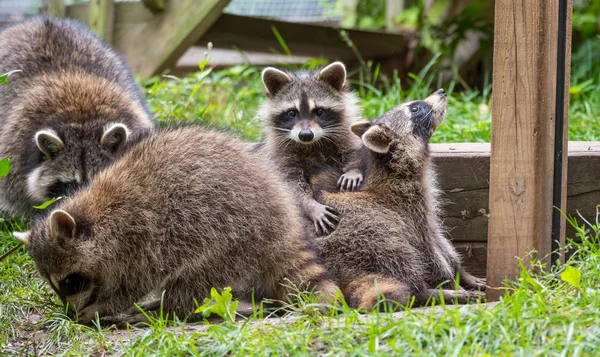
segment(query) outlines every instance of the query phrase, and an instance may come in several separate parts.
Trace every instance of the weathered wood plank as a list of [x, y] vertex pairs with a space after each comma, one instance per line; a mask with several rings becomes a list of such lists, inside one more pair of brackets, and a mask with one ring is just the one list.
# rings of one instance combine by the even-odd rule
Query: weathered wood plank
[[[230, 0], [170, 0], [165, 3], [164, 10], [154, 15], [142, 2], [116, 2], [115, 7], [113, 46], [126, 57], [134, 72], [144, 78], [160, 73], [166, 69], [174, 66], [181, 55], [209, 29], [219, 17], [224, 7], [228, 4]], [[86, 22], [91, 15], [87, 4], [68, 6], [67, 11], [67, 16]]]
[[487, 244], [475, 242], [468, 243], [453, 243], [462, 258], [462, 264], [467, 272], [477, 277], [483, 278], [486, 276], [487, 260]]
[[64, 0], [43, 0], [42, 5], [40, 9], [40, 14], [44, 14], [53, 17], [64, 17], [65, 15], [66, 9]]
[[[489, 286], [501, 286], [504, 279], [515, 279], [519, 270], [517, 256], [523, 257], [526, 265], [529, 259], [525, 254], [535, 248], [538, 258], [548, 263], [551, 251], [553, 180], [555, 127], [556, 63], [558, 23], [558, 2], [548, 2], [544, 0], [521, 1], [515, 0], [497, 0], [496, 4], [494, 42], [493, 104], [490, 174], [490, 207], [491, 215], [488, 228], [488, 256], [487, 277]], [[489, 290], [488, 299], [497, 299], [503, 292], [498, 290]]]
[[[468, 144], [433, 144], [431, 148], [434, 162], [437, 168], [440, 185], [444, 192], [443, 197], [446, 203], [444, 207], [444, 222], [449, 231], [449, 237], [457, 242], [486, 242], [488, 231], [488, 215], [494, 213], [489, 210], [489, 173], [490, 143], [470, 143]], [[567, 195], [567, 214], [578, 217], [578, 211], [588, 220], [595, 220], [595, 206], [600, 203], [600, 143], [594, 142], [569, 142], [568, 150]], [[568, 225], [565, 236], [575, 238], [575, 231]], [[581, 218], [577, 219], [582, 222]]]
[[142, 0], [142, 2], [148, 9], [154, 13], [158, 13], [164, 11], [165, 7], [165, 1], [167, 0]]
[[[331, 27], [319, 25], [294, 23], [226, 14], [223, 14], [207, 32], [198, 40], [198, 45], [205, 46], [207, 42], [212, 42], [216, 48], [229, 48], [236, 47], [244, 51], [270, 52], [274, 51], [283, 52], [279, 43], [273, 33], [273, 26], [280, 33], [293, 55], [320, 57], [345, 61], [351, 61], [356, 59], [356, 54], [340, 36], [339, 30]], [[390, 33], [350, 30], [346, 30], [347, 34], [364, 58], [373, 59], [403, 58], [407, 52], [409, 40], [415, 36], [415, 32]]]
[[106, 42], [111, 43], [113, 39], [114, 18], [115, 6], [114, 0], [90, 0], [88, 7], [88, 19], [87, 23], [90, 30], [94, 32], [105, 40]]

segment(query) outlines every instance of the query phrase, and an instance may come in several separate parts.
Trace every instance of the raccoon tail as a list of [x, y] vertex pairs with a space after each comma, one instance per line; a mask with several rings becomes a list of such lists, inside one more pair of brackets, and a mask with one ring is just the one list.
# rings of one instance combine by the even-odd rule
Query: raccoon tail
[[366, 311], [372, 310], [377, 307], [384, 311], [386, 305], [380, 305], [381, 297], [385, 295], [385, 301], [388, 306], [397, 303], [404, 305], [410, 303], [411, 299], [420, 295], [417, 289], [412, 288], [407, 284], [396, 279], [377, 274], [369, 274], [354, 279], [347, 285], [343, 291], [349, 306], [355, 308]]
[[[389, 309], [398, 304], [403, 305], [412, 304], [412, 307], [424, 306], [433, 302], [439, 302], [443, 300], [446, 304], [464, 304], [480, 300], [484, 297], [484, 294], [478, 291], [454, 290], [444, 289], [440, 290], [436, 289], [421, 289], [418, 287], [412, 287], [407, 284], [396, 279], [377, 274], [368, 274], [353, 280], [343, 291], [349, 306], [363, 310], [368, 311], [378, 308], [381, 310]], [[385, 304], [381, 304], [383, 295]]]

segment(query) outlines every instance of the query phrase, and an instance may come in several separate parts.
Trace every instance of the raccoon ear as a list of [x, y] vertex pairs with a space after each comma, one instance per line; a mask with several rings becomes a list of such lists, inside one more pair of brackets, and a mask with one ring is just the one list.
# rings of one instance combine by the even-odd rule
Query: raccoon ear
[[379, 125], [374, 125], [365, 132], [362, 136], [362, 140], [364, 145], [371, 150], [375, 152], [384, 154], [388, 152], [390, 147], [391, 142], [393, 137], [388, 128], [383, 127]]
[[114, 123], [107, 126], [100, 140], [100, 144], [107, 150], [113, 152], [117, 151], [120, 148], [127, 142], [129, 135], [129, 131], [127, 126], [123, 124], [119, 123]]
[[52, 212], [50, 216], [50, 234], [52, 239], [56, 240], [60, 238], [65, 239], [63, 238], [71, 239], [75, 237], [76, 227], [76, 223], [74, 219], [70, 214], [63, 210], [59, 209]]
[[29, 246], [30, 242], [30, 231], [25, 231], [27, 232], [13, 232], [13, 237], [22, 243], [26, 246]]
[[319, 79], [330, 85], [338, 91], [342, 89], [345, 83], [346, 79], [346, 70], [344, 64], [338, 61], [329, 65], [321, 70], [319, 74]]
[[262, 80], [268, 94], [274, 95], [285, 85], [291, 82], [292, 80], [289, 75], [282, 71], [272, 67], [266, 67], [262, 72]]
[[350, 128], [352, 132], [356, 135], [360, 137], [362, 137], [365, 132], [372, 126], [372, 123], [368, 121], [358, 121], [360, 122], [353, 123]]
[[58, 153], [65, 147], [63, 142], [54, 131], [50, 130], [39, 130], [35, 135], [35, 140], [38, 147], [41, 152], [46, 155], [52, 157]]

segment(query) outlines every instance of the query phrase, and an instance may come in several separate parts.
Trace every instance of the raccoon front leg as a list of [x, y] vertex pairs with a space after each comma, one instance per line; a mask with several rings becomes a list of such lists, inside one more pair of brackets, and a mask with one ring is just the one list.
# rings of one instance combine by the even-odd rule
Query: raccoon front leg
[[337, 184], [338, 188], [341, 192], [350, 191], [356, 191], [362, 185], [363, 181], [363, 176], [362, 172], [358, 169], [351, 169], [340, 176]]
[[364, 180], [364, 176], [361, 170], [360, 164], [360, 160], [355, 151], [347, 155], [349, 159], [347, 165], [343, 169], [343, 173], [340, 177], [337, 183], [338, 190], [343, 192], [346, 191], [357, 191], [362, 184]]
[[317, 235], [327, 235], [334, 231], [337, 227], [339, 220], [338, 212], [330, 207], [322, 204], [311, 198], [304, 197], [301, 202], [301, 206], [303, 213], [307, 215], [310, 218], [314, 225]]

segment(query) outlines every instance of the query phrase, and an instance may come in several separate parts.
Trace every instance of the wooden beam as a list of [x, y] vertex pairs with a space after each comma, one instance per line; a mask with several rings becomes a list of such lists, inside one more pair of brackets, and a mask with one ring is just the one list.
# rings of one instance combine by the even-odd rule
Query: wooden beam
[[45, 14], [52, 17], [58, 17], [60, 18], [65, 16], [66, 10], [64, 0], [42, 0], [42, 6], [40, 9], [40, 14]]
[[142, 0], [143, 4], [151, 11], [154, 13], [157, 13], [162, 12], [165, 8], [165, 1], [167, 0]]
[[386, 0], [386, 11], [385, 15], [386, 19], [386, 27], [389, 31], [395, 27], [396, 23], [395, 19], [398, 14], [404, 10], [405, 6], [405, 0]]
[[[461, 243], [479, 242], [483, 243], [487, 241], [489, 216], [494, 214], [490, 210], [489, 203], [490, 143], [456, 143], [454, 144], [432, 144], [431, 149], [434, 163], [437, 168], [439, 182], [443, 193], [442, 197], [444, 202], [443, 213], [443, 219], [448, 232], [448, 237], [455, 242]], [[596, 205], [600, 203], [600, 142], [569, 142], [568, 151], [567, 196], [566, 213], [577, 218], [582, 223], [579, 213], [586, 219], [591, 222], [595, 221]], [[572, 227], [568, 226], [565, 235], [570, 238], [576, 238], [575, 231]]]
[[[177, 61], [190, 46], [197, 42], [200, 38], [214, 23], [221, 15], [222, 9], [228, 4], [230, 0], [170, 0], [165, 3], [165, 8], [161, 13], [153, 14], [142, 2], [116, 2], [115, 11], [113, 46], [126, 57], [133, 70], [144, 79], [161, 72], [168, 68], [174, 67]], [[79, 19], [87, 17], [90, 10], [86, 4], [68, 6], [67, 11], [67, 16]]]
[[[282, 52], [281, 47], [273, 33], [274, 26], [285, 41], [293, 55], [323, 57], [332, 60], [352, 61], [356, 59], [356, 54], [340, 36], [339, 29], [321, 25], [295, 23], [227, 14], [223, 14], [210, 29], [198, 40], [198, 45], [205, 46], [210, 40], [216, 48], [229, 48], [236, 47], [244, 51], [271, 52], [275, 51]], [[412, 31], [397, 32], [393, 33], [370, 31], [346, 30], [348, 36], [361, 54], [363, 58], [376, 60], [405, 58], [408, 49], [408, 44], [417, 34]]]
[[113, 38], [115, 5], [114, 0], [89, 0], [88, 21], [88, 27], [107, 42], [112, 43]]

